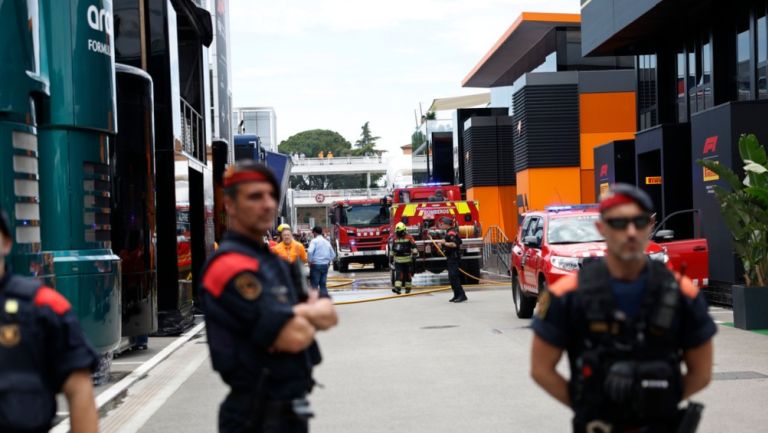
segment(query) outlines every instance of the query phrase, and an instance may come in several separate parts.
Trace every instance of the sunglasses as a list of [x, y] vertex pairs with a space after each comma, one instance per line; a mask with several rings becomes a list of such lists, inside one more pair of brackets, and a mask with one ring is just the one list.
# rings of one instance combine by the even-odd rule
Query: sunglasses
[[647, 228], [651, 223], [651, 215], [640, 215], [633, 217], [626, 217], [608, 218], [603, 220], [607, 225], [613, 229], [618, 230], [626, 230], [630, 223], [634, 225], [636, 229], [641, 230]]

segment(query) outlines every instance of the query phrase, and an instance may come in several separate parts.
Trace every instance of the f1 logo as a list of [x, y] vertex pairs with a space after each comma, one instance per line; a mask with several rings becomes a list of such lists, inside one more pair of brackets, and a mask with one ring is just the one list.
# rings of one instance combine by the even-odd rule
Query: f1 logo
[[604, 177], [608, 176], [608, 165], [606, 164], [602, 164], [601, 166], [599, 175], [601, 178]]
[[703, 151], [703, 154], [713, 153], [716, 152], [718, 139], [718, 136], [711, 136], [705, 140]]

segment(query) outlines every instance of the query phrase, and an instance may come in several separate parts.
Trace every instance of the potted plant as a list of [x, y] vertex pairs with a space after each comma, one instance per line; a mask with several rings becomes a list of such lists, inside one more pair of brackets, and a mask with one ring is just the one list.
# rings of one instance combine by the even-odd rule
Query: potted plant
[[711, 160], [697, 160], [699, 164], [714, 172], [728, 184], [729, 190], [715, 185], [714, 190], [725, 222], [732, 234], [734, 250], [740, 259], [744, 270], [744, 285], [733, 286], [734, 326], [744, 329], [768, 329], [768, 155], [753, 133], [739, 137], [739, 152], [742, 160], [745, 175], [743, 180], [730, 169]]

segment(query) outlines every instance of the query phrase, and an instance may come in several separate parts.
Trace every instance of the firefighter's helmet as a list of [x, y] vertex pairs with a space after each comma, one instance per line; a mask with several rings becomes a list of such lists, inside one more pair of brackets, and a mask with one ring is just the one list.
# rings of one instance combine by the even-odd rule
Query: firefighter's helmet
[[280, 233], [287, 229], [289, 230], [291, 229], [290, 225], [283, 223], [284, 224], [280, 224], [277, 228], [277, 232]]
[[403, 222], [398, 222], [395, 227], [395, 231], [399, 233], [404, 233], [407, 231], [407, 227], [406, 226]]

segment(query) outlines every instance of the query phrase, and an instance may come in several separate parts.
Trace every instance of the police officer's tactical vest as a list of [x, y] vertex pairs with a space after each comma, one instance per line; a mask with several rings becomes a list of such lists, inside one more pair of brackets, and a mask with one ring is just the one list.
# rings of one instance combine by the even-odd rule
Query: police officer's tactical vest
[[47, 431], [55, 415], [56, 405], [51, 385], [43, 375], [47, 372], [45, 352], [46, 335], [40, 327], [34, 299], [41, 286], [40, 282], [11, 275], [0, 294], [0, 432], [29, 431]]
[[[572, 379], [569, 385], [576, 419], [586, 420], [599, 419], [631, 425], [633, 421], [665, 420], [673, 416], [682, 396], [682, 378], [680, 369], [681, 353], [677, 339], [677, 313], [681, 294], [679, 284], [672, 273], [660, 262], [649, 260], [647, 288], [643, 302], [635, 317], [625, 318], [616, 307], [610, 283], [610, 275], [604, 260], [595, 260], [585, 264], [578, 276], [578, 289], [574, 300], [576, 316], [571, 318], [573, 329], [583, 330], [580, 355], [572, 365]], [[625, 402], [612, 402], [605, 391], [605, 380], [610, 368], [619, 362], [633, 370], [632, 398]]]
[[[250, 335], [240, 322], [220, 323], [206, 321], [213, 368], [221, 373], [224, 380], [238, 391], [263, 394], [272, 399], [294, 398], [309, 392], [313, 386], [312, 367], [322, 362], [319, 348], [315, 341], [307, 350], [297, 354], [270, 353], [254, 345], [250, 340]], [[242, 255], [259, 261], [258, 274], [263, 293], [272, 292], [286, 298], [291, 305], [298, 303], [298, 295], [290, 277], [287, 265], [282, 259], [265, 249], [257, 250], [242, 242], [225, 238], [218, 249], [208, 260], [201, 275], [205, 274], [215, 261], [223, 255], [233, 253]], [[219, 329], [220, 325], [227, 329]]]

